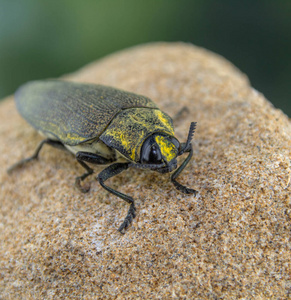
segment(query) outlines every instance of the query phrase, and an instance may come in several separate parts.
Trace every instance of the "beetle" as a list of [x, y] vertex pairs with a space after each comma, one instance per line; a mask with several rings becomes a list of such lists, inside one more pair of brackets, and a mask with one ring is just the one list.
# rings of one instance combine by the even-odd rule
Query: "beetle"
[[[76, 83], [58, 80], [29, 81], [15, 92], [15, 100], [17, 108], [22, 117], [41, 134], [46, 137], [39, 145], [32, 156], [20, 161], [9, 168], [8, 172], [22, 166], [28, 162], [38, 158], [40, 151], [45, 144], [68, 151], [74, 154], [77, 161], [87, 172], [75, 178], [75, 186], [82, 192], [87, 193], [91, 187], [86, 188], [81, 184], [83, 180], [93, 173], [93, 169], [87, 164], [107, 165], [96, 178], [104, 189], [129, 203], [129, 211], [118, 229], [121, 233], [129, 226], [136, 214], [136, 210], [133, 198], [109, 187], [104, 182], [108, 179], [131, 167], [154, 170], [160, 173], [172, 172], [171, 181], [177, 189], [183, 193], [196, 195], [197, 191], [186, 187], [176, 181], [177, 177], [190, 161], [193, 153], [191, 142], [197, 122], [191, 122], [186, 143], [181, 143], [175, 138], [172, 119], [158, 108], [154, 102], [147, 97], [106, 86], [100, 85]], [[186, 152], [189, 154], [177, 169], [177, 157]]]

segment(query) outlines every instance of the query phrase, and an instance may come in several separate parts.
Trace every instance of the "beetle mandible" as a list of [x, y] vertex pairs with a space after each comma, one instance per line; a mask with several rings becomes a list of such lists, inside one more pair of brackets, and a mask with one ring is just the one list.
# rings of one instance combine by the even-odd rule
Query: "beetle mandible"
[[[29, 82], [19, 88], [14, 95], [17, 108], [22, 117], [40, 133], [46, 137], [39, 145], [32, 156], [22, 160], [9, 168], [9, 172], [37, 158], [42, 147], [46, 144], [69, 151], [74, 154], [77, 160], [86, 171], [83, 175], [76, 177], [75, 185], [82, 192], [88, 192], [90, 188], [85, 188], [80, 184], [84, 179], [93, 173], [93, 169], [87, 164], [108, 165], [98, 174], [97, 179], [103, 188], [130, 204], [127, 215], [118, 230], [121, 232], [129, 226], [136, 214], [136, 210], [133, 198], [109, 187], [104, 182], [108, 179], [131, 167], [149, 169], [162, 173], [172, 172], [171, 181], [177, 189], [183, 193], [196, 195], [197, 191], [186, 187], [176, 181], [177, 177], [190, 161], [193, 153], [191, 142], [197, 122], [191, 122], [186, 143], [181, 143], [175, 138], [172, 119], [158, 108], [154, 102], [147, 97], [106, 86], [90, 84], [85, 84], [54, 80], [46, 80]], [[186, 152], [189, 154], [177, 169], [177, 157]]]

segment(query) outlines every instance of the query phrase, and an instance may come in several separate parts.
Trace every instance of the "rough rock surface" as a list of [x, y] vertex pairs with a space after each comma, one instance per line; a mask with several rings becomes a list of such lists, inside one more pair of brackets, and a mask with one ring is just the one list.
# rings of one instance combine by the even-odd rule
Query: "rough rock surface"
[[136, 198], [137, 216], [125, 235], [116, 231], [129, 206], [106, 191], [91, 177], [85, 181], [91, 183], [91, 192], [82, 195], [74, 186], [74, 178], [83, 171], [70, 154], [45, 146], [38, 160], [8, 176], [5, 170], [13, 163], [33, 152], [42, 138], [18, 115], [12, 97], [0, 103], [0, 153], [1, 209], [0, 222], [0, 299], [189, 299], [236, 299], [241, 297], [245, 299], [285, 299], [291, 296], [290, 186], [291, 132], [290, 120], [281, 111], [276, 109], [258, 92], [251, 87], [247, 77], [226, 60], [204, 49], [181, 43], [158, 43], [132, 48], [107, 57], [66, 77], [74, 81], [98, 83], [109, 85], [149, 96], [172, 117], [185, 105], [190, 111], [175, 122], [176, 135], [182, 142], [186, 139], [190, 121], [197, 121], [198, 125], [193, 141], [194, 155], [190, 164], [179, 177], [180, 182], [199, 191], [196, 197], [180, 194], [169, 181], [169, 174], [160, 174], [149, 171], [130, 169], [108, 181], [109, 185]]

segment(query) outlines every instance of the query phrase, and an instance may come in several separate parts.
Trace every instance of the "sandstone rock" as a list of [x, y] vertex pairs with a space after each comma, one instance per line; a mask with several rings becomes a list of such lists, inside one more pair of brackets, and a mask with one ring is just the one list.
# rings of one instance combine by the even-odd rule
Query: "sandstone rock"
[[41, 137], [18, 115], [12, 97], [0, 103], [1, 135], [0, 178], [1, 183], [0, 252], [0, 299], [154, 299], [169, 299], [262, 298], [286, 299], [291, 296], [290, 186], [291, 170], [291, 126], [287, 116], [275, 108], [258, 92], [252, 88], [246, 76], [224, 59], [203, 49], [182, 43], [158, 43], [132, 48], [107, 57], [66, 77], [71, 80], [109, 85], [149, 96], [172, 117], [185, 105], [191, 111], [176, 122], [176, 136], [182, 141], [186, 139], [190, 121], [198, 122], [193, 142], [194, 154], [192, 161], [179, 178], [180, 182], [199, 191], [197, 196], [179, 194], [169, 181], [169, 175], [140, 170], [129, 170], [110, 180], [109, 185], [136, 198], [137, 216], [123, 236], [116, 230], [127, 211], [129, 205], [105, 191], [92, 176], [85, 182], [91, 182], [91, 192], [82, 195], [74, 186], [74, 178], [83, 171], [70, 154], [45, 146], [39, 159], [9, 176], [5, 172], [10, 165], [33, 152]]

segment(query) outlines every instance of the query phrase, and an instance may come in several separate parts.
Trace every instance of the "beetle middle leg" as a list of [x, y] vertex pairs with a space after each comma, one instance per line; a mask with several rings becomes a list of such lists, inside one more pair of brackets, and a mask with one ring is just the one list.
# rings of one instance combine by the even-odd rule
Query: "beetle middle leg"
[[59, 149], [66, 150], [66, 149], [63, 144], [59, 141], [49, 139], [45, 139], [39, 144], [33, 155], [27, 158], [23, 159], [18, 162], [14, 164], [7, 170], [8, 174], [9, 174], [14, 170], [21, 167], [27, 163], [33, 160], [38, 159], [39, 153], [44, 145], [45, 144], [47, 144]]
[[136, 214], [135, 213], [136, 209], [135, 207], [133, 198], [129, 196], [115, 190], [111, 188], [104, 184], [104, 181], [116, 175], [117, 175], [128, 168], [129, 164], [130, 163], [114, 163], [106, 168], [102, 171], [100, 172], [98, 176], [98, 180], [102, 187], [113, 194], [129, 203], [130, 205], [127, 215], [117, 231], [121, 232], [129, 226]]
[[89, 192], [91, 186], [87, 187], [83, 187], [81, 184], [82, 181], [94, 172], [93, 169], [88, 166], [85, 162], [89, 162], [90, 163], [99, 165], [110, 164], [112, 161], [94, 153], [80, 151], [76, 153], [76, 158], [78, 162], [82, 167], [86, 169], [87, 172], [83, 174], [80, 176], [76, 177], [75, 181], [75, 185], [81, 192], [85, 193]]

